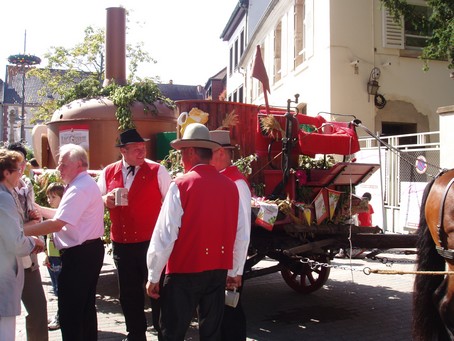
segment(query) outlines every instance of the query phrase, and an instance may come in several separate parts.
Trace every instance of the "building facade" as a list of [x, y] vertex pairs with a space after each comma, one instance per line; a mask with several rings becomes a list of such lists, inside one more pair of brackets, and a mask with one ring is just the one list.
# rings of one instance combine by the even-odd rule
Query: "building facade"
[[[270, 83], [270, 92], [268, 96], [270, 105], [285, 106], [288, 99], [293, 99], [295, 94], [299, 94], [298, 110], [314, 116], [321, 112], [351, 115], [359, 119], [372, 131], [384, 135], [406, 134], [439, 130], [437, 108], [452, 104], [454, 83], [450, 77], [446, 61], [430, 60], [428, 72], [423, 71], [423, 62], [418, 58], [426, 36], [424, 32], [416, 31], [394, 22], [379, 0], [240, 0], [220, 38], [228, 42], [230, 51], [227, 72], [227, 99], [246, 103], [263, 104], [264, 98], [260, 82], [251, 77], [256, 48], [259, 44]], [[410, 0], [417, 12], [426, 13], [430, 10], [422, 0]], [[330, 119], [346, 120], [351, 118], [334, 118]], [[373, 87], [379, 88], [375, 95]]]

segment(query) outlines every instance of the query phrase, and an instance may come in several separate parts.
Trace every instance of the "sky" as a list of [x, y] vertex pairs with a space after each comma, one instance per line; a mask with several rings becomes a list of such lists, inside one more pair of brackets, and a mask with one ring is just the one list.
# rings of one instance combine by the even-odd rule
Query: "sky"
[[[137, 74], [141, 77], [150, 77], [159, 76], [163, 84], [172, 80], [174, 84], [191, 85], [205, 85], [208, 79], [216, 74], [228, 64], [228, 45], [219, 38], [239, 0], [126, 0], [122, 3], [108, 0], [88, 0], [66, 1], [44, 0], [38, 1], [22, 0], [19, 4], [14, 1], [1, 1], [0, 6], [2, 29], [0, 44], [0, 79], [4, 80], [8, 56], [24, 52], [24, 37], [26, 36], [26, 53], [35, 55], [41, 58], [53, 46], [60, 46], [70, 48], [83, 41], [84, 31], [88, 26], [106, 29], [106, 8], [122, 6], [129, 11], [126, 44], [144, 43], [143, 50], [148, 52], [157, 63], [142, 66]], [[45, 66], [47, 61], [43, 60], [40, 66]]]

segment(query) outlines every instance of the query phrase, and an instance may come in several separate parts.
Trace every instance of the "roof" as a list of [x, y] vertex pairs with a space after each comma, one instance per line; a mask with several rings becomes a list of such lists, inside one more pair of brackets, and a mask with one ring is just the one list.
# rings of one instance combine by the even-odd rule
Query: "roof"
[[204, 99], [203, 89], [201, 86], [183, 85], [179, 85], [171, 83], [169, 84], [157, 84], [158, 87], [163, 95], [174, 101], [178, 100], [199, 99]]
[[[13, 105], [22, 103], [22, 94], [24, 82], [24, 75], [21, 71], [21, 68], [16, 66], [8, 65], [6, 73], [6, 79], [2, 87], [3, 92], [4, 90], [3, 99], [3, 103]], [[43, 98], [38, 95], [38, 91], [43, 85], [41, 81], [36, 77], [29, 77], [25, 76], [25, 102], [29, 105], [37, 105], [43, 102]]]
[[237, 27], [239, 22], [242, 20], [246, 13], [247, 9], [249, 5], [249, 0], [239, 0], [238, 3], [232, 13], [220, 37], [224, 41], [229, 41], [229, 40]]
[[209, 79], [205, 85], [205, 90], [209, 89], [213, 82], [214, 81], [220, 81], [225, 83], [227, 74], [227, 68], [225, 67], [216, 74]]
[[[16, 105], [22, 103], [23, 75], [20, 68], [9, 64], [6, 68], [6, 79], [4, 83], [1, 79], [0, 82], [0, 99], [3, 99], [3, 104], [8, 105]], [[184, 85], [170, 84], [157, 84], [158, 87], [163, 95], [173, 100], [204, 99], [204, 92], [202, 86]], [[38, 95], [38, 91], [43, 87], [43, 83], [36, 77], [29, 77], [25, 76], [25, 102], [27, 106], [35, 106], [39, 105], [48, 99]], [[64, 70], [51, 70], [51, 72], [64, 72]], [[58, 96], [50, 93], [50, 96]]]

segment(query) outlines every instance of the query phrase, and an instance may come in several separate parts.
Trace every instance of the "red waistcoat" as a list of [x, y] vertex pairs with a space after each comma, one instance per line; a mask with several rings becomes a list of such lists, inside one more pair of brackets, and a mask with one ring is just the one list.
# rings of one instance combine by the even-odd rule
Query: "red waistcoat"
[[181, 203], [184, 212], [178, 237], [167, 265], [167, 273], [191, 273], [217, 269], [230, 269], [233, 265], [233, 248], [237, 229], [239, 200], [237, 188], [231, 180], [217, 172], [213, 166], [207, 165], [198, 165], [175, 181], [180, 193]]
[[[111, 229], [111, 239], [116, 242], [121, 243], [136, 243], [150, 240], [162, 203], [162, 196], [159, 189], [158, 178], [159, 165], [144, 162], [136, 174], [128, 194], [128, 206], [120, 206], [110, 209]], [[105, 174], [106, 187], [108, 192], [115, 188], [120, 188], [124, 187], [121, 160], [106, 167]]]
[[240, 172], [236, 166], [232, 165], [223, 170], [221, 173], [222, 174], [226, 176], [234, 182], [238, 180], [244, 180], [245, 182], [248, 186], [250, 188], [249, 182], [248, 181], [244, 174]]

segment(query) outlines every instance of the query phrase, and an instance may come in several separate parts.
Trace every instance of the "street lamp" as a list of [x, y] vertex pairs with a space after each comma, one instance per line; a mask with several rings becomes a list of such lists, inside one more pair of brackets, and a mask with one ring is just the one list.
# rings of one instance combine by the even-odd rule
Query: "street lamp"
[[380, 75], [380, 69], [376, 67], [374, 67], [371, 71], [368, 83], [367, 84], [367, 93], [374, 96], [377, 95], [379, 87], [380, 87], [379, 84], [377, 80], [379, 79]]

